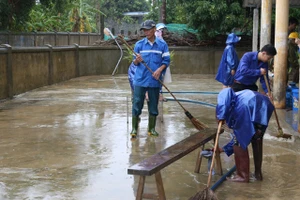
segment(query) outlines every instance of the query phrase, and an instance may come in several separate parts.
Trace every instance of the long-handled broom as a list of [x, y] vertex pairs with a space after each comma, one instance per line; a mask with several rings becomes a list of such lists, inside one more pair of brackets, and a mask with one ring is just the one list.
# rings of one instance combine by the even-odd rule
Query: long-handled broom
[[116, 71], [123, 56], [123, 51], [117, 40], [115, 38], [111, 32], [108, 28], [105, 28], [104, 31], [105, 35], [112, 37], [112, 39], [114, 39], [118, 47], [119, 47], [120, 51], [121, 54], [119, 59], [115, 67], [115, 68], [112, 73], [112, 76], [114, 76]]
[[[197, 119], [192, 116], [190, 112], [188, 112], [176, 98], [173, 94], [167, 87], [159, 78], [158, 80], [171, 95], [177, 103], [181, 106], [184, 111], [186, 116], [190, 119], [192, 123], [195, 127], [196, 129], [201, 130], [207, 128], [208, 128], [208, 126], [204, 124]], [[137, 54], [132, 48], [126, 41], [123, 37], [122, 35], [118, 35], [118, 36], [122, 41], [132, 52], [133, 53], [137, 56]], [[153, 74], [153, 72], [149, 66], [143, 61], [142, 60], [142, 64]]]
[[191, 200], [218, 200], [217, 196], [214, 193], [211, 189], [209, 189], [211, 183], [212, 173], [214, 165], [216, 153], [217, 148], [218, 150], [218, 145], [219, 137], [221, 130], [223, 121], [219, 121], [216, 137], [215, 141], [214, 150], [213, 154], [212, 161], [210, 168], [208, 179], [206, 188], [204, 190], [197, 193], [192, 197], [188, 199]]
[[[291, 138], [292, 135], [285, 133], [283, 133], [283, 131], [281, 127], [279, 122], [278, 117], [274, 103], [272, 99], [270, 99], [271, 102], [274, 106], [274, 112], [276, 120], [278, 127], [278, 133], [276, 137], [280, 137], [288, 139], [292, 139]], [[269, 83], [267, 79], [266, 75], [264, 75], [264, 79], [268, 90], [268, 93], [271, 94]]]

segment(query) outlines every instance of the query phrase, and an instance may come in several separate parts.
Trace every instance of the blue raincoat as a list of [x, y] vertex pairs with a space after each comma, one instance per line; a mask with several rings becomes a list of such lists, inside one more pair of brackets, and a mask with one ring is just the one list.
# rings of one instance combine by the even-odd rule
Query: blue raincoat
[[215, 79], [220, 82], [224, 85], [226, 86], [230, 86], [233, 84], [234, 80], [234, 76], [231, 75], [231, 70], [235, 70], [236, 72], [239, 62], [239, 60], [237, 54], [235, 50], [235, 45], [240, 39], [241, 38], [237, 36], [233, 33], [232, 33], [228, 35], [226, 42], [227, 45], [224, 50]]
[[225, 120], [229, 128], [233, 129], [237, 140], [242, 148], [245, 150], [250, 143], [252, 138], [256, 131], [255, 128], [255, 124], [261, 124], [265, 130], [267, 128], [270, 118], [274, 109], [274, 107], [268, 97], [257, 92], [249, 90], [243, 90], [235, 93], [231, 88], [225, 88], [219, 93], [218, 98], [218, 102], [216, 110], [216, 116], [218, 120]]
[[128, 78], [132, 92], [134, 89], [134, 87], [133, 82], [135, 73], [137, 66], [132, 62], [129, 67], [128, 72]]

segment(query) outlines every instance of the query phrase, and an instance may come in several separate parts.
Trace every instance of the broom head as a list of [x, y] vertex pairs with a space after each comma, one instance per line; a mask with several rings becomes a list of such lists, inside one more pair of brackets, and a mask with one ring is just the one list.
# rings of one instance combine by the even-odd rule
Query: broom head
[[213, 191], [208, 188], [204, 189], [206, 190], [200, 191], [193, 196], [194, 197], [189, 198], [189, 200], [218, 200], [217, 196], [215, 195]]
[[190, 113], [187, 111], [185, 111], [186, 116], [189, 118], [195, 127], [195, 128], [199, 130], [204, 130], [202, 129], [208, 128], [208, 126], [201, 122], [197, 119], [192, 116], [191, 113]]
[[282, 129], [280, 127], [278, 130], [278, 135], [275, 137], [280, 138], [291, 139], [292, 135], [284, 133]]

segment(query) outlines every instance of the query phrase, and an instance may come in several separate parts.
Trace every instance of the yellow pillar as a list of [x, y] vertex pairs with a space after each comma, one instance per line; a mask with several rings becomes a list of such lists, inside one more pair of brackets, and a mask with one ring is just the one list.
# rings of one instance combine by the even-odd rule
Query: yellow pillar
[[258, 45], [258, 38], [259, 22], [259, 13], [257, 8], [254, 8], [253, 13], [253, 29], [252, 44], [252, 51], [257, 51]]
[[[271, 37], [271, 25], [272, 7], [272, 0], [261, 0], [261, 17], [260, 36], [260, 49], [265, 45], [270, 43]], [[263, 90], [263, 89], [258, 79], [257, 84], [261, 93]]]
[[274, 60], [274, 76], [273, 91], [274, 103], [276, 108], [285, 108], [286, 94], [286, 87], [287, 59], [287, 55], [288, 27], [289, 5], [289, 0], [276, 0], [276, 7], [275, 30], [275, 46], [277, 50], [277, 54]]
[[272, 0], [262, 0], [261, 5], [261, 22], [260, 39], [260, 49], [265, 45], [270, 43], [271, 35], [271, 25], [272, 7]]

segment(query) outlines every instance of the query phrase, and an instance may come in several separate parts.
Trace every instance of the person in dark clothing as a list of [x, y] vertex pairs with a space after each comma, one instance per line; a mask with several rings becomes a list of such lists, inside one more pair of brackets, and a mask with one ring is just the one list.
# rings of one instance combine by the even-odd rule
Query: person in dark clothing
[[266, 44], [260, 51], [256, 52], [249, 52], [245, 53], [241, 59], [234, 78], [235, 79], [232, 88], [235, 92], [240, 91], [245, 89], [249, 89], [254, 91], [258, 91], [258, 86], [256, 84], [257, 80], [260, 79], [260, 82], [265, 93], [270, 97], [272, 97], [272, 94], [268, 94], [268, 92], [264, 78], [264, 75], [266, 75], [268, 80], [268, 61], [270, 61], [277, 53], [276, 48], [272, 45], [270, 44]]
[[299, 22], [296, 18], [292, 17], [289, 18], [288, 31], [288, 36], [291, 32], [295, 32], [296, 28], [299, 24]]
[[[289, 73], [289, 71], [292, 75], [292, 80], [295, 84], [299, 83], [299, 63], [298, 58], [299, 60], [298, 51], [298, 46], [296, 42], [296, 39], [298, 39], [298, 33], [296, 32], [292, 32], [288, 37], [289, 41], [288, 42], [288, 69], [287, 78]], [[287, 84], [288, 82], [288, 77], [286, 82]]]

